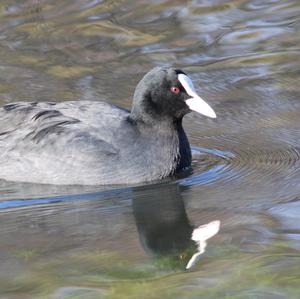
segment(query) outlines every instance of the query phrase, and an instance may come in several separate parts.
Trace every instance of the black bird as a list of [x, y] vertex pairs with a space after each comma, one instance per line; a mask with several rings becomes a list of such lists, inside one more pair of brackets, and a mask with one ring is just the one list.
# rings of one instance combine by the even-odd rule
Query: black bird
[[129, 184], [155, 180], [164, 178], [191, 166], [191, 152], [188, 140], [182, 126], [182, 117], [193, 110], [213, 118], [217, 117], [212, 108], [197, 95], [190, 79], [183, 71], [172, 68], [164, 68], [156, 67], [146, 74], [137, 85], [134, 95], [132, 110], [128, 111], [104, 102], [90, 101], [76, 101], [56, 103], [19, 102], [5, 105], [0, 110], [0, 178], [12, 181], [16, 181], [55, 184]]

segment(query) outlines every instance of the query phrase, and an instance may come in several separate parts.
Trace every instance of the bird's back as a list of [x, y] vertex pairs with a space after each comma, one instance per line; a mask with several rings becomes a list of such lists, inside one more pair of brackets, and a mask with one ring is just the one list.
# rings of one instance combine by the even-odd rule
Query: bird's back
[[27, 181], [43, 183], [74, 184], [91, 184], [99, 182], [102, 173], [106, 173], [105, 177], [109, 180], [109, 173], [119, 158], [122, 139], [117, 135], [121, 126], [126, 130], [123, 124], [128, 115], [127, 111], [103, 102], [77, 101], [79, 102], [49, 103], [30, 103], [20, 102], [3, 106], [0, 110], [0, 162], [1, 166], [0, 177], [10, 180], [19, 181]]

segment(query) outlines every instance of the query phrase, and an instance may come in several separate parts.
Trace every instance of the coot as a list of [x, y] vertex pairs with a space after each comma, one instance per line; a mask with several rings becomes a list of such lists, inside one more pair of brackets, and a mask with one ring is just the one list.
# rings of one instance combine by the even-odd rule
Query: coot
[[212, 108], [197, 95], [190, 79], [183, 71], [172, 68], [166, 68], [156, 67], [146, 74], [138, 84], [136, 88], [131, 112], [104, 102], [94, 101], [75, 101], [56, 103], [19, 102], [5, 105], [0, 110], [0, 178], [12, 181], [17, 181], [54, 184], [129, 184], [155, 180], [164, 178], [191, 165], [191, 152], [189, 143], [182, 126], [182, 118], [192, 110], [213, 118], [217, 117]]

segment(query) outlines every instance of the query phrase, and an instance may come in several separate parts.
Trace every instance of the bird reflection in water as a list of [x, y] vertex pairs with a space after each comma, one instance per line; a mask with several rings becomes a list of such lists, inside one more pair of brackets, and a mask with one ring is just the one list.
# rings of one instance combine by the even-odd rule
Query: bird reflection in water
[[195, 228], [189, 221], [185, 208], [181, 193], [183, 187], [176, 184], [163, 184], [149, 190], [151, 193], [151, 200], [148, 193], [144, 192], [144, 196], [133, 199], [133, 209], [141, 243], [145, 251], [157, 257], [171, 257], [176, 259], [178, 265], [184, 265], [187, 270], [195, 265], [205, 251], [206, 245], [206, 241], [218, 233], [220, 225], [220, 221], [216, 220], [204, 225]]

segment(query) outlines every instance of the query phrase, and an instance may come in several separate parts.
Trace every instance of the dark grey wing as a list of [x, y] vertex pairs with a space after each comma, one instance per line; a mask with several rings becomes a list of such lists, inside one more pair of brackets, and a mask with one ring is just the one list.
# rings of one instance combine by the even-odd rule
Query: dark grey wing
[[[117, 152], [115, 148], [110, 144], [108, 136], [104, 136], [99, 133], [101, 131], [106, 131], [99, 123], [104, 120], [105, 125], [109, 122], [104, 119], [112, 117], [107, 112], [111, 110], [108, 104], [104, 103], [107, 111], [100, 109], [104, 106], [100, 102], [92, 108], [98, 107], [93, 113], [88, 103], [77, 102], [55, 103], [28, 103], [21, 102], [10, 104], [3, 106], [0, 110], [0, 119], [1, 125], [0, 136], [4, 137], [6, 136], [19, 141], [24, 144], [31, 142], [49, 147], [60, 147], [67, 146], [61, 150], [65, 151], [73, 147], [82, 148], [86, 145], [92, 146], [97, 143], [98, 151], [111, 152], [112, 154]], [[98, 109], [98, 121], [95, 113]], [[118, 122], [114, 119], [114, 124], [118, 125]]]
[[16, 102], [18, 103], [7, 104], [0, 108], [0, 134], [4, 135], [7, 133], [19, 131], [20, 132], [31, 131], [39, 129], [39, 127], [43, 128], [48, 126], [49, 127], [58, 125], [66, 123], [75, 123], [79, 121], [79, 120], [64, 115], [56, 109], [56, 103]]
[[72, 102], [52, 103], [20, 102], [6, 105], [0, 108], [0, 140], [6, 137], [11, 137], [20, 138], [24, 141], [29, 139], [37, 143], [42, 142], [54, 136], [58, 141], [56, 142], [61, 142], [61, 135], [64, 139], [69, 135], [69, 142], [72, 135], [91, 134], [101, 140], [104, 143], [110, 144], [114, 137], [112, 133], [116, 128], [120, 127], [120, 123], [128, 114], [128, 112], [115, 106], [102, 102], [80, 101], [74, 101]]
[[74, 112], [74, 117], [66, 115], [64, 109], [60, 109], [59, 105], [52, 103], [16, 103], [4, 106], [0, 110], [0, 162], [1, 166], [0, 177], [10, 180], [17, 180], [22, 181], [26, 180], [34, 182], [46, 182], [63, 184], [74, 183], [96, 183], [100, 173], [109, 171], [113, 161], [118, 161], [119, 151], [115, 145], [109, 139], [109, 135], [102, 137], [97, 128], [85, 122], [84, 119], [76, 118]]
[[72, 118], [76, 118], [88, 125], [97, 129], [98, 133], [101, 135], [104, 140], [111, 142], [117, 137], [112, 135], [113, 131], [115, 133], [119, 131], [120, 127], [120, 123], [129, 115], [129, 111], [110, 104], [105, 102], [89, 101], [81, 101], [77, 102], [72, 101], [68, 102], [63, 102], [58, 104], [57, 107], [64, 115]]
[[12, 132], [23, 126], [26, 122], [29, 114], [34, 111], [35, 107], [38, 103], [31, 103], [17, 102], [19, 103], [7, 104], [0, 108], [0, 135], [4, 135], [7, 133]]

